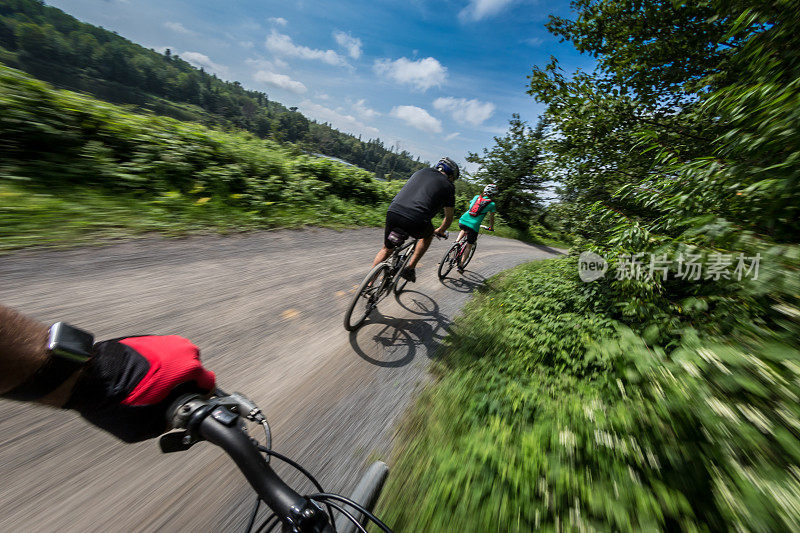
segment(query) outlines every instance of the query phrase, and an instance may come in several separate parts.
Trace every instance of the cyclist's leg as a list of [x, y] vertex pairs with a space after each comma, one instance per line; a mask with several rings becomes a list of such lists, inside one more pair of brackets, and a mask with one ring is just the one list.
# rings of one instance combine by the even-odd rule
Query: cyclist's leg
[[429, 221], [423, 221], [416, 223], [414, 228], [411, 228], [410, 235], [418, 239], [418, 241], [413, 255], [407, 267], [408, 270], [414, 270], [419, 261], [424, 255], [431, 243], [432, 242], [434, 229], [432, 223]]
[[420, 238], [417, 243], [414, 253], [409, 262], [406, 269], [412, 270], [414, 269], [419, 261], [424, 255], [431, 243], [433, 238], [432, 234], [425, 238]]
[[373, 267], [381, 262], [385, 261], [391, 254], [394, 248], [389, 248], [385, 244], [375, 257], [373, 263]]
[[389, 234], [394, 230], [398, 228], [398, 219], [391, 212], [387, 212], [384, 231], [384, 241], [383, 246], [374, 259], [373, 263], [373, 267], [379, 263], [385, 261], [390, 256], [396, 246], [389, 239]]
[[[462, 232], [466, 234], [467, 243], [464, 248], [461, 258], [463, 260], [469, 257], [473, 246], [477, 240], [478, 232], [471, 229], [463, 225], [460, 225]], [[461, 269], [461, 265], [459, 263], [459, 269]]]

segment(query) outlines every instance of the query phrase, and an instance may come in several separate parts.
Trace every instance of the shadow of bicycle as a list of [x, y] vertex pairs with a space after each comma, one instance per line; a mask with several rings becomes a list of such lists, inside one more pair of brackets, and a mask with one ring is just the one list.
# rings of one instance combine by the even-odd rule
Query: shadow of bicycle
[[375, 365], [385, 367], [402, 367], [413, 361], [418, 351], [422, 349], [427, 357], [432, 359], [437, 355], [439, 346], [447, 334], [452, 321], [440, 313], [438, 304], [429, 296], [419, 292], [407, 290], [403, 292], [395, 299], [401, 308], [415, 316], [402, 318], [385, 315], [376, 309], [359, 329], [350, 333], [349, 340], [354, 351], [364, 360]]
[[485, 284], [486, 278], [474, 271], [469, 270], [465, 270], [463, 274], [453, 273], [450, 276], [439, 280], [443, 285], [449, 289], [464, 293], [469, 293], [479, 289]]

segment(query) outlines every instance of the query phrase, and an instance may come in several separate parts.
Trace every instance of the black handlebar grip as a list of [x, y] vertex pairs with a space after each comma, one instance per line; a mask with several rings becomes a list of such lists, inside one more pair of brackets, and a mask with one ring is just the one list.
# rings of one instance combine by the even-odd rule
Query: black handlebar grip
[[333, 531], [324, 513], [282, 481], [267, 463], [244, 429], [241, 418], [219, 405], [199, 423], [198, 432], [206, 440], [222, 448], [234, 461], [263, 502], [281, 517], [291, 518], [300, 531], [327, 533]]
[[219, 420], [219, 416], [214, 416], [217, 408], [199, 424], [199, 434], [208, 441], [222, 448], [233, 460], [245, 476], [252, 487], [267, 505], [281, 516], [291, 516], [293, 507], [301, 509], [305, 506], [305, 500], [281, 480], [266, 462], [243, 429], [241, 420], [237, 415], [231, 420]]

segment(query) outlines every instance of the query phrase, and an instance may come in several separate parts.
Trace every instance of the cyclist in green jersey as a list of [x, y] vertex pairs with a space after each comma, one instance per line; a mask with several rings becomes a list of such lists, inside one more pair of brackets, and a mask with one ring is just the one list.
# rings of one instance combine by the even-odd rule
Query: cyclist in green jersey
[[[489, 214], [489, 231], [494, 231], [494, 218], [496, 210], [496, 205], [492, 199], [497, 193], [498, 189], [495, 184], [487, 184], [484, 189], [483, 194], [477, 195], [471, 200], [469, 208], [459, 219], [459, 227], [461, 230], [457, 240], [462, 240], [466, 235], [467, 243], [462, 257], [468, 258], [472, 248], [475, 243], [483, 221], [486, 215]], [[460, 264], [456, 266], [460, 272], [463, 273], [463, 269]]]

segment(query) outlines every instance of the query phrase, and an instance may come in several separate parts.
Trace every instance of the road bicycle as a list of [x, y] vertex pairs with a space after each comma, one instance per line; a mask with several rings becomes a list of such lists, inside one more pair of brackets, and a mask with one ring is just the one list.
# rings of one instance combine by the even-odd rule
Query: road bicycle
[[[210, 398], [199, 395], [184, 395], [174, 402], [168, 411], [167, 418], [170, 428], [176, 430], [161, 436], [160, 449], [165, 453], [185, 451], [198, 442], [205, 440], [223, 449], [232, 459], [256, 492], [256, 502], [247, 524], [246, 532], [266, 533], [280, 526], [282, 532], [301, 533], [343, 533], [357, 531], [367, 533], [364, 524], [369, 520], [381, 531], [391, 533], [390, 529], [368, 510], [375, 502], [388, 472], [386, 465], [381, 462], [374, 463], [356, 488], [352, 499], [325, 491], [310, 473], [294, 461], [272, 450], [270, 429], [265, 416], [254, 403], [239, 393], [228, 394], [218, 389]], [[301, 495], [284, 482], [270, 466], [270, 457], [280, 460], [295, 468], [311, 481], [317, 492]], [[249, 435], [244, 419], [262, 425], [266, 438], [264, 445]], [[260, 523], [258, 529], [254, 527], [262, 501], [273, 512]], [[334, 511], [339, 512], [339, 521], [335, 519]]]
[[[465, 269], [474, 255], [477, 247], [477, 241], [472, 246], [470, 252], [465, 259], [464, 254], [467, 242], [466, 235], [460, 239], [457, 239], [444, 255], [438, 266], [438, 276], [440, 280], [444, 280], [454, 266], [459, 265], [461, 270]], [[481, 225], [481, 228], [491, 231], [487, 226]]]
[[[384, 261], [373, 267], [359, 285], [344, 317], [344, 326], [346, 330], [353, 331], [362, 325], [373, 310], [377, 307], [378, 303], [391, 293], [399, 295], [407, 284], [408, 280], [402, 277], [402, 273], [413, 255], [419, 238], [403, 244], [409, 235], [393, 230], [389, 237], [395, 241], [396, 245], [390, 256]], [[437, 238], [447, 240], [448, 234], [440, 236], [434, 233]]]

